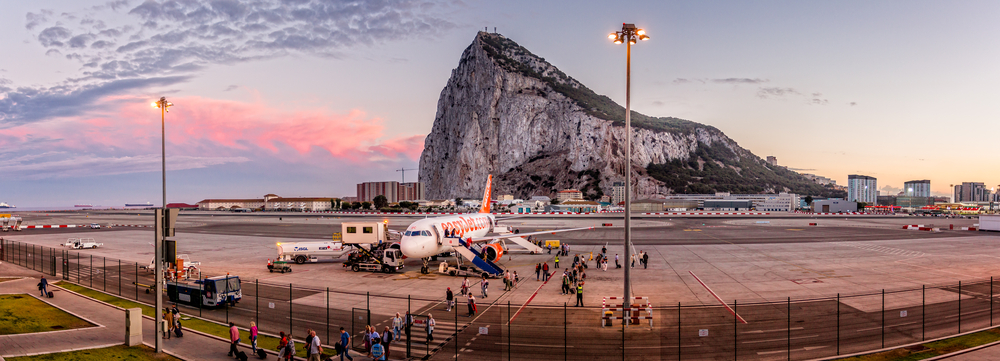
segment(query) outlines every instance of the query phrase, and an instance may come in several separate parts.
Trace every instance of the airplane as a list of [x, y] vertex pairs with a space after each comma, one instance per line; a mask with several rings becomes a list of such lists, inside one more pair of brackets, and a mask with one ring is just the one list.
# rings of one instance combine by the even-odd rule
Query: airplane
[[[419, 258], [424, 261], [420, 273], [428, 274], [428, 265], [430, 257], [451, 252], [457, 253], [484, 271], [495, 274], [502, 271], [493, 262], [500, 260], [505, 250], [500, 240], [508, 240], [534, 253], [541, 253], [542, 249], [523, 238], [527, 236], [592, 229], [595, 227], [588, 227], [515, 234], [498, 225], [494, 215], [490, 213], [492, 175], [489, 174], [479, 213], [455, 216], [453, 215], [423, 219], [412, 223], [402, 235], [399, 246], [404, 256], [411, 258]], [[485, 243], [477, 252], [472, 246], [478, 243]], [[456, 237], [445, 237], [446, 232], [455, 233]], [[486, 236], [496, 230], [500, 235]]]

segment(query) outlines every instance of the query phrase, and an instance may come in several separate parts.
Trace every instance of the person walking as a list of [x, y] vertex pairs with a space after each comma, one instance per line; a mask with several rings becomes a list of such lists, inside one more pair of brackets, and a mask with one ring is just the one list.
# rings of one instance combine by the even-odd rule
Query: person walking
[[536, 263], [535, 274], [536, 272], [536, 281], [539, 281], [541, 269], [541, 263]]
[[286, 348], [288, 341], [287, 335], [283, 332], [285, 331], [280, 331], [279, 334], [280, 338], [279, 341], [278, 350], [279, 354], [278, 355], [278, 360], [283, 359], [286, 352]]
[[414, 322], [414, 319], [409, 310], [408, 310], [403, 321], [404, 328], [405, 334], [408, 340], [410, 340], [412, 326]]
[[403, 326], [403, 320], [398, 311], [392, 321], [392, 327], [393, 331], [394, 341], [398, 341], [400, 338], [400, 332]]
[[[238, 329], [233, 322], [229, 323], [230, 342], [231, 342], [229, 351], [228, 356], [232, 357], [235, 356], [238, 351], [237, 346], [240, 340], [239, 330]], [[289, 341], [291, 337], [289, 334]]]
[[557, 254], [554, 259], [554, 268], [559, 268], [559, 255]]
[[386, 326], [382, 334], [381, 342], [384, 348], [385, 358], [388, 359], [389, 357], [389, 345], [393, 340], [393, 336], [388, 326]]
[[308, 328], [307, 328], [306, 332], [305, 345], [306, 355], [306, 359], [311, 361], [312, 347], [311, 347], [313, 339], [313, 330]]
[[436, 326], [436, 322], [431, 314], [428, 314], [428, 318], [426, 328], [427, 326], [427, 343], [429, 344], [434, 341], [433, 335], [434, 327]]
[[287, 336], [287, 343], [285, 347], [285, 351], [284, 356], [285, 360], [293, 360], [296, 353], [294, 340], [291, 331]]
[[601, 266], [602, 266], [602, 270], [606, 272], [608, 267], [608, 262], [606, 258], [603, 258]]
[[[454, 302], [454, 295], [449, 286], [446, 291], [447, 312], [451, 312]], [[397, 316], [398, 318], [398, 314], [397, 312]]]
[[39, 283], [38, 282], [38, 287], [41, 293], [41, 297], [43, 298], [47, 297], [47, 289], [48, 283], [47, 279], [43, 276], [42, 276]]
[[476, 309], [476, 305], [474, 296], [470, 293], [468, 296], [468, 317], [471, 317], [475, 315], [477, 310]]
[[635, 255], [637, 254], [631, 254], [630, 256], [630, 260], [631, 268], [635, 268], [635, 264], [637, 256]]
[[169, 339], [171, 338], [171, 334], [173, 330], [174, 326], [172, 316], [172, 314], [168, 308], [164, 308], [163, 313], [163, 318], [162, 322], [164, 323], [164, 331], [165, 335], [161, 338]]
[[577, 284], [576, 293], [577, 303], [575, 307], [583, 307], [583, 282], [581, 282]]
[[258, 327], [257, 327], [255, 322], [251, 320], [250, 325], [250, 339], [253, 353], [256, 355], [258, 354], [257, 344], [258, 332]]
[[340, 341], [338, 344], [337, 350], [340, 355], [340, 360], [343, 361], [345, 357], [349, 360], [353, 361], [353, 358], [349, 355], [350, 345], [351, 338], [348, 332], [342, 326], [340, 329]]
[[519, 284], [519, 276], [517, 272], [518, 271], [514, 271], [513, 274], [513, 285], [516, 285], [518, 282]]
[[562, 281], [561, 294], [565, 295], [569, 293], [570, 289], [570, 282], [568, 273], [565, 270], [562, 277]]
[[644, 269], [647, 269], [648, 267], [648, 260], [649, 258], [648, 253], [643, 252], [642, 257]]
[[548, 262], [544, 263], [543, 264], [542, 268], [543, 274], [543, 281], [547, 282], [549, 278], [549, 267], [547, 263]]
[[[381, 341], [381, 337], [378, 333], [375, 327], [369, 326], [370, 333], [368, 335], [368, 341], [370, 345], [369, 348], [369, 357], [378, 358], [372, 354], [372, 349], [374, 349], [376, 345], [380, 345]], [[383, 348], [382, 353], [384, 357], [384, 346]]]
[[317, 337], [315, 331], [310, 330], [309, 337], [311, 337], [308, 348], [308, 361], [321, 361], [322, 348], [319, 337]]
[[607, 253], [607, 249], [606, 246], [602, 246], [602, 250], [601, 252], [602, 254], [606, 254]]
[[621, 265], [619, 256], [616, 252], [615, 259], [616, 265], [616, 269], [621, 268], [622, 268]]
[[547, 253], [550, 254], [551, 254], [552, 248], [551, 244], [547, 244], [546, 246], [547, 250]]
[[371, 338], [372, 327], [366, 324], [363, 336], [363, 341], [365, 349], [366, 355], [368, 358], [372, 357], [371, 352], [372, 341]]
[[485, 277], [484, 273], [484, 277], [481, 282], [481, 286], [482, 298], [487, 298], [487, 294], [489, 282]]
[[[180, 312], [178, 308], [176, 303], [174, 303], [170, 311], [171, 311], [174, 328], [175, 330], [179, 330], [181, 326], [180, 321]], [[177, 337], [181, 337], [180, 333]]]
[[462, 295], [466, 295], [468, 293], [469, 285], [469, 281], [467, 276], [463, 278], [463, 281], [461, 285], [461, 293]]

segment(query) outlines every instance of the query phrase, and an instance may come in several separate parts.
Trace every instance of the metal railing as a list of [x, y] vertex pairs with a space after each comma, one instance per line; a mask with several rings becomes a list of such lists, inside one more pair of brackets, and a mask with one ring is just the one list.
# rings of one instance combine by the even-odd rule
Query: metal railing
[[[744, 324], [725, 307], [708, 305], [653, 305], [653, 327], [645, 321], [626, 327], [618, 320], [610, 327], [601, 327], [602, 307], [530, 306], [511, 305], [495, 296], [477, 305], [476, 315], [468, 316], [467, 298], [456, 294], [458, 303], [449, 313], [443, 300], [367, 293], [248, 280], [242, 280], [242, 299], [235, 307], [207, 308], [182, 307], [182, 312], [222, 323], [231, 321], [245, 328], [254, 320], [262, 333], [292, 332], [299, 340], [312, 328], [326, 345], [339, 341], [339, 328], [344, 327], [355, 339], [353, 353], [364, 353], [365, 343], [361, 331], [369, 324], [382, 334], [397, 312], [404, 318], [408, 311], [417, 322], [389, 347], [391, 358], [453, 359], [460, 354], [479, 360], [538, 360], [625, 359], [699, 360], [807, 360], [889, 348], [994, 326], [994, 280], [990, 278], [910, 288], [812, 298], [787, 298], [781, 301], [727, 301], [731, 309], [748, 322]], [[146, 291], [153, 281], [152, 273], [141, 268], [138, 263], [91, 255], [81, 251], [54, 248], [7, 240], [0, 243], [2, 260], [95, 290], [152, 305], [154, 296]], [[429, 343], [426, 322], [431, 314], [435, 319], [434, 341]]]

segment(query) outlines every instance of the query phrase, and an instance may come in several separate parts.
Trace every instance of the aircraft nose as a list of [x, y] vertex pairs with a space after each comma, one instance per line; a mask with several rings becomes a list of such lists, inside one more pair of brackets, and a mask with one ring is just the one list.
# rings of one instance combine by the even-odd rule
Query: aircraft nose
[[424, 251], [418, 241], [415, 237], [403, 237], [400, 242], [400, 251], [408, 257], [417, 258], [423, 258]]

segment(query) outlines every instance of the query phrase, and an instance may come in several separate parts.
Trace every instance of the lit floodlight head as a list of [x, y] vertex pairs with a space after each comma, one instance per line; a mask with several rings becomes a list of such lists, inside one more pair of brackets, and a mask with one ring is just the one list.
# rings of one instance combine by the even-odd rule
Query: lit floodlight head
[[157, 102], [152, 102], [151, 105], [154, 108], [158, 108], [159, 106]]
[[636, 44], [636, 39], [634, 37], [629, 39], [629, 44], [633, 45]]
[[650, 38], [646, 35], [640, 35], [639, 39], [643, 41], [645, 41], [649, 39]]
[[617, 33], [615, 32], [613, 32], [608, 35], [608, 37], [609, 39], [614, 40], [617, 38]]
[[641, 36], [644, 35], [645, 35], [645, 31], [642, 29], [638, 29], [636, 33], [636, 34]]
[[616, 39], [615, 37], [614, 43], [617, 44], [622, 44], [623, 42], [621, 37], [617, 37]]

